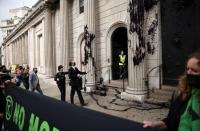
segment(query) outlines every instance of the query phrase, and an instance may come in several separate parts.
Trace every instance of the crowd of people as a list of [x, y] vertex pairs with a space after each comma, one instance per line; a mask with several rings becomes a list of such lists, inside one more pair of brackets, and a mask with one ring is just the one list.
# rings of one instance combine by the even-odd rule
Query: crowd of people
[[[5, 85], [7, 84], [15, 86], [24, 88], [28, 91], [36, 92], [36, 90], [39, 94], [43, 94], [42, 90], [40, 87], [39, 77], [37, 76], [38, 70], [35, 66], [31, 71], [28, 65], [24, 66], [17, 66], [14, 70], [10, 68], [8, 70], [5, 65], [1, 65], [3, 66], [0, 66], [0, 129], [1, 129], [3, 122], [3, 114], [5, 110], [5, 97], [4, 93]], [[74, 104], [74, 98], [75, 92], [77, 92], [80, 102], [81, 105], [83, 106], [87, 105], [84, 101], [81, 91], [82, 87], [82, 80], [78, 75], [86, 74], [86, 72], [81, 72], [76, 66], [75, 68], [76, 63], [74, 62], [70, 62], [68, 71], [66, 72], [63, 71], [63, 65], [59, 65], [58, 68], [58, 74], [57, 72], [54, 78], [56, 82], [61, 94], [61, 100], [65, 102], [66, 94], [66, 76], [67, 74], [70, 80], [69, 86], [70, 85], [71, 86], [70, 99], [71, 104]]]
[[29, 67], [28, 65], [24, 66], [16, 66], [16, 67], [12, 72], [12, 69], [11, 68], [7, 69], [5, 65], [1, 65], [3, 66], [0, 66], [0, 129], [2, 128], [3, 120], [3, 114], [5, 110], [5, 99], [4, 90], [7, 84], [19, 87], [23, 87], [27, 90], [35, 92], [33, 91], [37, 90], [40, 94], [44, 94], [43, 93], [40, 87], [39, 79], [37, 75], [37, 68], [34, 67], [32, 71], [29, 71]]

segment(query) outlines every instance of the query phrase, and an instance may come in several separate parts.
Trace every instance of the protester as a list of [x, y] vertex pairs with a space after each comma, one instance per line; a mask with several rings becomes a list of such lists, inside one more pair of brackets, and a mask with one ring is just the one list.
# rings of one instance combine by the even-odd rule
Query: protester
[[0, 130], [2, 130], [3, 119], [3, 115], [5, 108], [5, 99], [3, 93], [3, 89], [1, 85], [0, 87]]
[[80, 102], [82, 106], [88, 105], [84, 102], [81, 92], [82, 86], [82, 80], [79, 76], [78, 78], [78, 74], [86, 74], [86, 72], [83, 72], [79, 71], [77, 67], [75, 67], [76, 63], [74, 62], [69, 62], [69, 65], [70, 67], [68, 71], [68, 77], [69, 75], [71, 89], [70, 96], [71, 104], [74, 104], [74, 97], [75, 91], [77, 92], [79, 99]]
[[38, 70], [37, 69], [35, 66], [33, 69], [34, 70], [30, 72], [29, 77], [29, 86], [30, 90], [34, 92], [36, 89], [40, 94], [44, 94], [43, 93], [40, 87], [39, 79], [37, 75]]
[[14, 81], [16, 85], [16, 86], [20, 86], [23, 78], [22, 76], [23, 72], [23, 67], [22, 66], [18, 66], [15, 71], [15, 81]]
[[180, 78], [179, 85], [179, 89], [177, 97], [174, 100], [171, 105], [167, 118], [164, 119], [160, 121], [146, 121], [142, 122], [144, 123], [143, 127], [145, 128], [149, 127], [154, 128], [164, 128], [168, 131], [200, 131], [200, 51], [197, 51], [190, 56], [187, 62], [185, 74]]
[[22, 81], [24, 86], [26, 90], [29, 90], [29, 66], [26, 66], [24, 69], [22, 76]]
[[63, 72], [63, 65], [59, 65], [58, 68], [58, 72], [55, 76], [54, 79], [56, 82], [59, 89], [61, 93], [61, 100], [64, 101], [65, 101], [66, 93], [66, 79], [65, 75], [69, 73], [67, 72]]
[[4, 71], [0, 69], [0, 131], [2, 130], [3, 120], [4, 114], [3, 114], [5, 110], [5, 103], [6, 105], [5, 100], [5, 94], [4, 93], [5, 83], [10, 82], [11, 78], [9, 74], [2, 72]]

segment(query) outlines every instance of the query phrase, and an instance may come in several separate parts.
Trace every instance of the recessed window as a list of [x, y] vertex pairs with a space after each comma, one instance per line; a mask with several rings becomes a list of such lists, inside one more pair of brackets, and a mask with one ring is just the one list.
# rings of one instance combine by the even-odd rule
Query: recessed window
[[84, 12], [84, 0], [79, 0], [79, 10], [80, 14]]

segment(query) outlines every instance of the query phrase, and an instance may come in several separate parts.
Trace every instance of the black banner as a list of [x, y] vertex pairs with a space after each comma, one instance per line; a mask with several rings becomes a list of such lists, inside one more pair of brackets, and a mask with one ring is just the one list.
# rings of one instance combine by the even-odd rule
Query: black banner
[[7, 87], [6, 90], [6, 105], [5, 120], [5, 124], [9, 131], [156, 131], [156, 129], [143, 129], [141, 124], [135, 122], [120, 118], [98, 112], [87, 109], [73, 105], [45, 96], [35, 93], [27, 91], [18, 87]]

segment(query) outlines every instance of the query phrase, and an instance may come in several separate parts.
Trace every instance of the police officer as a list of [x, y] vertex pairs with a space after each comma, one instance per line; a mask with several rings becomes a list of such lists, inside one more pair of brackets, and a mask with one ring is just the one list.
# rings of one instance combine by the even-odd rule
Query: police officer
[[125, 64], [126, 58], [126, 56], [122, 50], [121, 53], [119, 55], [119, 65], [120, 73], [120, 77], [121, 79], [123, 74], [123, 76], [126, 75], [122, 73], [124, 73]]
[[66, 82], [66, 78], [65, 75], [69, 73], [67, 72], [63, 72], [63, 65], [59, 65], [58, 68], [58, 72], [55, 76], [54, 80], [55, 80], [59, 89], [61, 93], [61, 100], [64, 101], [65, 101], [66, 91], [66, 84], [65, 86]]

